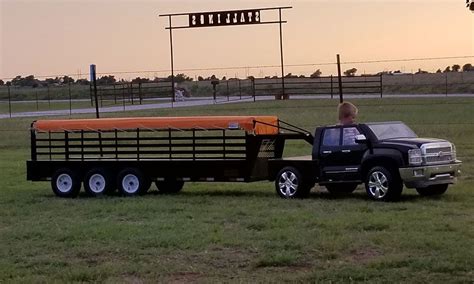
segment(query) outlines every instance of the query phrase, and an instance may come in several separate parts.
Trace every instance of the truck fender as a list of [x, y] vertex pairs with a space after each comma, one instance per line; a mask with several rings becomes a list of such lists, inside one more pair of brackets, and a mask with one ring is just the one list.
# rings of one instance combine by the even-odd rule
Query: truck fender
[[368, 151], [365, 152], [362, 160], [361, 167], [361, 174], [364, 179], [368, 171], [372, 168], [376, 166], [383, 166], [396, 169], [400, 168], [403, 164], [403, 158], [401, 152], [397, 150], [393, 149], [379, 149], [375, 148], [372, 152]]

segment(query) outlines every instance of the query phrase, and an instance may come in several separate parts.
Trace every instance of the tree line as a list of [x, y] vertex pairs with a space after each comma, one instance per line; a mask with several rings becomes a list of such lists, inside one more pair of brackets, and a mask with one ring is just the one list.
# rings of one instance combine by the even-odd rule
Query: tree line
[[[90, 85], [90, 81], [86, 79], [80, 79], [76, 80], [69, 76], [65, 76], [52, 78], [48, 78], [41, 80], [34, 77], [34, 75], [30, 75], [25, 77], [17, 76], [10, 81], [5, 82], [0, 79], [0, 86], [6, 85], [10, 86], [29, 87], [33, 88], [73, 84], [78, 85]], [[117, 83], [132, 83], [167, 82], [171, 81], [171, 75], [165, 78], [154, 77], [154, 79], [137, 77], [129, 81], [123, 79], [117, 80], [114, 75], [107, 75], [97, 78], [97, 85], [109, 85]], [[474, 66], [469, 63], [462, 66], [455, 64], [451, 66], [447, 66], [444, 70], [439, 69], [434, 73], [463, 72], [474, 72]], [[230, 80], [234, 80], [237, 78], [227, 78], [224, 76], [220, 79], [214, 74], [206, 77], [200, 76], [197, 77], [197, 81]], [[193, 81], [193, 78], [181, 73], [174, 75], [174, 80], [176, 83], [180, 83], [188, 81]], [[388, 75], [407, 74], [398, 70], [393, 71], [384, 71], [372, 75]], [[345, 76], [356, 76], [358, 69], [356, 68], [349, 68], [343, 72]], [[309, 78], [317, 78], [323, 76], [322, 70], [318, 69], [309, 75]], [[284, 78], [306, 78], [306, 75], [296, 75], [289, 72]], [[425, 74], [430, 72], [419, 69], [415, 74]], [[277, 76], [266, 76], [267, 79], [273, 78], [275, 79], [280, 77]], [[247, 79], [255, 79], [255, 76], [248, 76]], [[367, 75], [369, 74], [362, 74], [361, 76]]]

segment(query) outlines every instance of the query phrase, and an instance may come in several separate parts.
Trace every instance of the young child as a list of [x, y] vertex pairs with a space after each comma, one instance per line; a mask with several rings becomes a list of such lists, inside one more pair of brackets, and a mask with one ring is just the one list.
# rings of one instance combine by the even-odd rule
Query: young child
[[356, 117], [358, 113], [358, 111], [357, 107], [353, 104], [349, 102], [344, 102], [340, 104], [339, 103], [338, 108], [339, 124], [342, 125], [346, 125], [355, 124]]

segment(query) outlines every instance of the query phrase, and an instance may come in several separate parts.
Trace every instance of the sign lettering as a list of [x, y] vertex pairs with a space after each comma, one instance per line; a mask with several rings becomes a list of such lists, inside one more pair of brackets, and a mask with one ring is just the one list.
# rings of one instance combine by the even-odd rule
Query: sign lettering
[[195, 13], [189, 14], [189, 27], [201, 27], [214, 26], [233, 25], [256, 24], [260, 23], [260, 10], [243, 10], [239, 11], [231, 11], [211, 12]]

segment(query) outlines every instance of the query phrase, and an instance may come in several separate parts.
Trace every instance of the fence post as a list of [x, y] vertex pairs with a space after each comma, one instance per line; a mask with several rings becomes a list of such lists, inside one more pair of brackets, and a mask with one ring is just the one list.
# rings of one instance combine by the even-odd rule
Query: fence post
[[239, 93], [239, 97], [241, 101], [242, 98], [241, 85], [241, 81], [242, 80], [238, 79], [238, 83]]
[[330, 80], [330, 89], [331, 93], [330, 96], [331, 94], [331, 99], [333, 99], [333, 76], [331, 73]]
[[12, 115], [11, 100], [10, 84], [7, 85], [8, 92], [9, 108], [9, 116], [11, 119]]
[[256, 91], [255, 82], [255, 78], [251, 78], [252, 88], [253, 101], [255, 102], [256, 100]]
[[72, 113], [72, 103], [71, 88], [71, 82], [68, 82], [68, 86], [69, 100], [69, 114], [71, 117]]
[[344, 102], [343, 101], [343, 97], [342, 80], [341, 70], [340, 61], [340, 56], [341, 55], [337, 54], [337, 60], [338, 78], [339, 91], [340, 103]]
[[89, 85], [90, 97], [91, 103], [91, 107], [95, 106], [94, 105], [94, 99], [93, 94], [92, 81]]
[[142, 92], [141, 87], [142, 83], [140, 81], [138, 84], [139, 98], [140, 106], [142, 103]]
[[445, 94], [447, 98], [448, 95], [448, 72], [444, 73], [446, 74], [445, 79]]
[[133, 90], [133, 85], [131, 82], [128, 86], [131, 100], [131, 104], [134, 105], [134, 101]]
[[36, 89], [35, 93], [36, 101], [36, 108], [38, 112], [39, 109], [39, 105], [38, 96], [38, 92]]
[[117, 98], [116, 89], [116, 85], [114, 82], [113, 86], [114, 92], [113, 90], [114, 96], [114, 105], [118, 104], [117, 103]]
[[226, 85], [227, 97], [227, 101], [229, 101], [229, 94], [230, 96], [229, 91], [229, 82], [226, 78]]
[[49, 109], [51, 108], [51, 104], [50, 91], [50, 87], [51, 86], [47, 85], [47, 91], [48, 103]]
[[125, 105], [125, 86], [126, 85], [122, 84], [122, 98], [123, 110], [124, 112], [126, 108]]
[[380, 76], [380, 98], [383, 98], [383, 73], [381, 73]]

